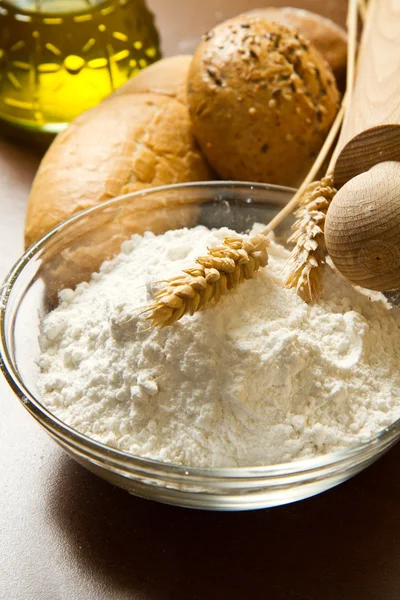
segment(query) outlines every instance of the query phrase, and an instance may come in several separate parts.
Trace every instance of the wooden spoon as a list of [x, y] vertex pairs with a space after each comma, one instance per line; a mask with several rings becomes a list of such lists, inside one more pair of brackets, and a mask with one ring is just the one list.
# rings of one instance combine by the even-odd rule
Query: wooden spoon
[[336, 161], [334, 172], [335, 186], [339, 189], [328, 211], [325, 227], [325, 236], [328, 252], [339, 271], [354, 284], [380, 291], [400, 289], [400, 0], [371, 0], [361, 46], [359, 64], [353, 98], [344, 122], [339, 142], [340, 153]]

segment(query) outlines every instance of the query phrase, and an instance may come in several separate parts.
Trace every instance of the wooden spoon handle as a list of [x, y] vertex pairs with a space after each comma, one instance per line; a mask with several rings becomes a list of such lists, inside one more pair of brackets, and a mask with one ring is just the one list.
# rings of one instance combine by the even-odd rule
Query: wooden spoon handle
[[360, 55], [353, 97], [345, 118], [338, 145], [340, 153], [335, 163], [334, 174], [335, 187], [339, 187], [355, 176], [368, 170], [375, 164], [385, 161], [400, 161], [400, 0], [370, 0], [360, 51]]

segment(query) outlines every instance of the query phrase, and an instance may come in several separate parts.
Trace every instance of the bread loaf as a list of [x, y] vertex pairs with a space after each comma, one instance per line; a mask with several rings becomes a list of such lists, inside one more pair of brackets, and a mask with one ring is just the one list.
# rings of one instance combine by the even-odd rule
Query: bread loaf
[[179, 55], [162, 60], [159, 60], [140, 72], [137, 76], [131, 79], [118, 89], [114, 93], [110, 98], [120, 95], [124, 95], [134, 93], [153, 93], [178, 98], [181, 102], [186, 102], [186, 93], [187, 77], [188, 71], [192, 57], [191, 55]]
[[312, 43], [329, 64], [335, 76], [339, 89], [344, 89], [346, 69], [347, 47], [347, 36], [345, 30], [331, 20], [320, 15], [303, 9], [288, 7], [267, 7], [253, 10], [245, 13], [247, 16], [263, 18], [274, 21], [284, 25], [296, 31], [301, 34]]
[[243, 15], [219, 25], [205, 35], [194, 55], [188, 75], [188, 101], [194, 132], [208, 161], [222, 178], [297, 186], [311, 165], [324, 140], [338, 109], [339, 95], [331, 69], [316, 49], [297, 32], [277, 23], [265, 19], [248, 17]]
[[25, 229], [25, 247], [29, 246], [52, 228], [77, 212], [119, 195], [154, 186], [183, 182], [212, 179], [212, 173], [194, 140], [188, 109], [185, 101], [184, 84], [191, 57], [179, 56], [158, 62], [144, 71], [96, 107], [80, 116], [63, 132], [55, 139], [42, 161], [34, 181], [27, 209]]

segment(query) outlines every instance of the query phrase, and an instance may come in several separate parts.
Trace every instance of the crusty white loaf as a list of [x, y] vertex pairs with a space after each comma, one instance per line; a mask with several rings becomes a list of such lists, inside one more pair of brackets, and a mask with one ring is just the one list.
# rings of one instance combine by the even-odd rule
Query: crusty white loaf
[[25, 247], [29, 246], [56, 225], [79, 211], [119, 195], [153, 186], [183, 182], [209, 179], [213, 176], [194, 139], [184, 91], [191, 56], [177, 56], [154, 64], [125, 85], [99, 105], [80, 116], [63, 132], [55, 139], [43, 159], [33, 184], [27, 210], [25, 229]]

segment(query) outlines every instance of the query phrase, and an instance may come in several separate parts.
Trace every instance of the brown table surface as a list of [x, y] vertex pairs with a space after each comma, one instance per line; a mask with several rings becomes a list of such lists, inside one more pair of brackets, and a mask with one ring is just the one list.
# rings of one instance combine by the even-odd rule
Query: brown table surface
[[[171, 507], [135, 498], [90, 474], [63, 453], [30, 417], [0, 376], [0, 600], [197, 600], [229, 599], [314, 600], [398, 600], [400, 596], [400, 482], [398, 471], [400, 445], [356, 478], [322, 495], [284, 507], [246, 513], [207, 513]], [[22, 233], [25, 208], [31, 182], [40, 159], [40, 152], [0, 139], [0, 278], [22, 251]], [[197, 35], [222, 18], [263, 2], [244, 0], [151, 0], [163, 37], [166, 54], [188, 51]], [[346, 3], [337, 0], [292, 2], [314, 8], [343, 23]], [[182, 41], [182, 30], [191, 34]]]

